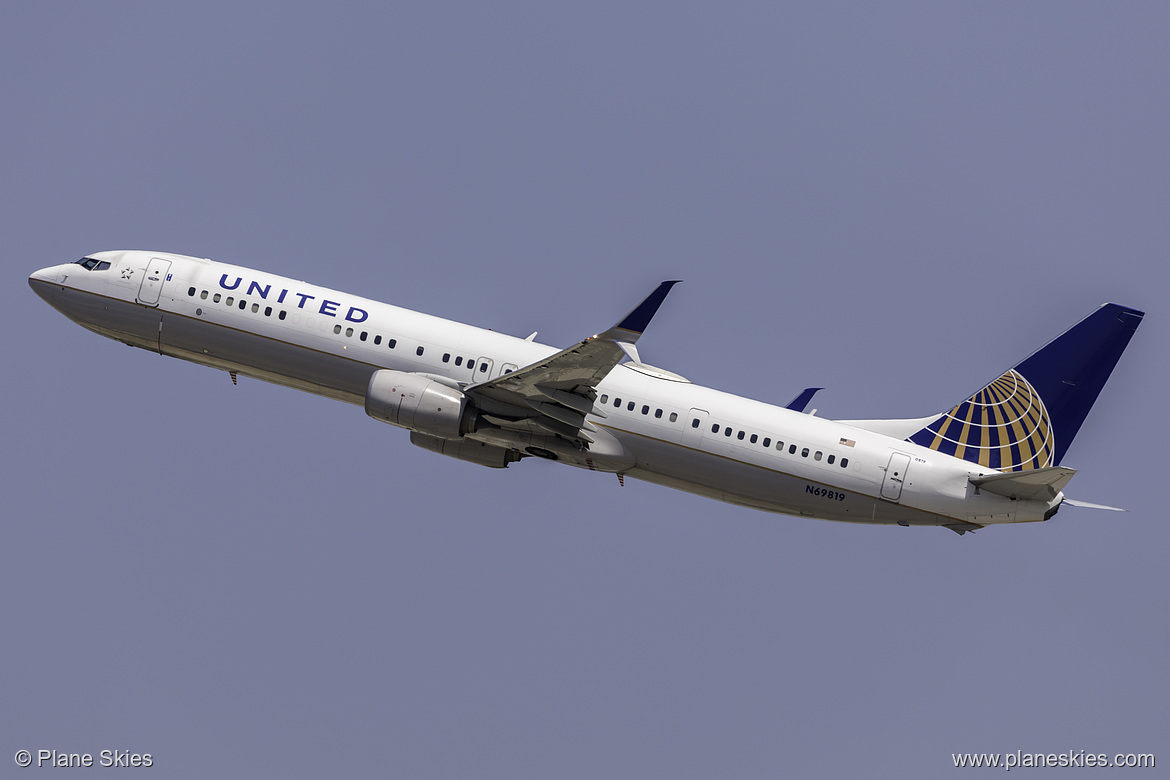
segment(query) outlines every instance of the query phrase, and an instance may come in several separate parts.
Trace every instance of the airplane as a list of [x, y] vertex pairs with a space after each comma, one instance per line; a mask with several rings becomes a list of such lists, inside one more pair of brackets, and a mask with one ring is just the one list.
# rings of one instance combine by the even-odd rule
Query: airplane
[[467, 325], [252, 269], [178, 254], [142, 251], [107, 251], [33, 272], [28, 283], [41, 298], [81, 327], [135, 347], [240, 375], [359, 405], [375, 420], [409, 430], [411, 443], [435, 453], [496, 469], [533, 457], [643, 481], [773, 513], [855, 523], [945, 527], [961, 535], [987, 526], [1049, 520], [1063, 504], [1111, 510], [1115, 508], [1067, 499], [1062, 491], [1076, 471], [1060, 463], [1145, 313], [1110, 302], [1101, 306], [1060, 336], [946, 411], [914, 419], [830, 420], [805, 411], [817, 388], [809, 388], [783, 408], [697, 385], [678, 374], [643, 363], [635, 346], [676, 282], [664, 281], [615, 326], [563, 349]]

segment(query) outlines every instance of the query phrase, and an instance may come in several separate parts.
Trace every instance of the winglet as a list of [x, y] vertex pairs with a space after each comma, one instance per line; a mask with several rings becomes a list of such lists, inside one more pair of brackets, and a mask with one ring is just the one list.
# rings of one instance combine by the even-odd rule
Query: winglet
[[803, 390], [799, 395], [786, 405], [787, 409], [798, 412], [803, 412], [806, 408], [815, 394], [820, 390], [825, 388], [819, 387], [811, 387]]
[[612, 331], [624, 331], [632, 336], [619, 339], [633, 343], [642, 334], [672, 288], [679, 280], [663, 282], [646, 298], [607, 334], [614, 338], [620, 338]]

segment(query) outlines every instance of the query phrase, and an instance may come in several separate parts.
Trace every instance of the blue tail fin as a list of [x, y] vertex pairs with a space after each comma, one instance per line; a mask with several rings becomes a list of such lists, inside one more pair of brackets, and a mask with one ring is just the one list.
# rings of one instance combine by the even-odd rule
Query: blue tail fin
[[969, 398], [907, 439], [917, 444], [994, 469], [1016, 471], [1059, 465], [1064, 455], [1145, 313], [1115, 304], [1104, 304], [1076, 325]]

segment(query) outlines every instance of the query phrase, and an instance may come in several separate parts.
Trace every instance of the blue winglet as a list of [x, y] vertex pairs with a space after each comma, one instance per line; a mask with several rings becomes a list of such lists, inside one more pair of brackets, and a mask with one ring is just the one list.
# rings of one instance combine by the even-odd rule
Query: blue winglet
[[819, 387], [811, 387], [805, 389], [784, 408], [798, 412], [803, 412], [811, 401], [815, 394], [820, 390], [825, 388]]
[[671, 288], [680, 281], [678, 280], [663, 282], [615, 327], [638, 334], [643, 333], [645, 329], [665, 299]]

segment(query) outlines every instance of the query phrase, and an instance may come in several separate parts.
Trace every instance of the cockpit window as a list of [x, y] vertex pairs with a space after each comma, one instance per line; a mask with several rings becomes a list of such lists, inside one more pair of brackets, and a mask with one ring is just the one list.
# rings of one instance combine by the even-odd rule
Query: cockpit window
[[107, 270], [111, 267], [111, 263], [108, 261], [100, 261], [94, 258], [82, 258], [75, 263], [81, 265], [88, 270], [93, 270], [102, 271]]

